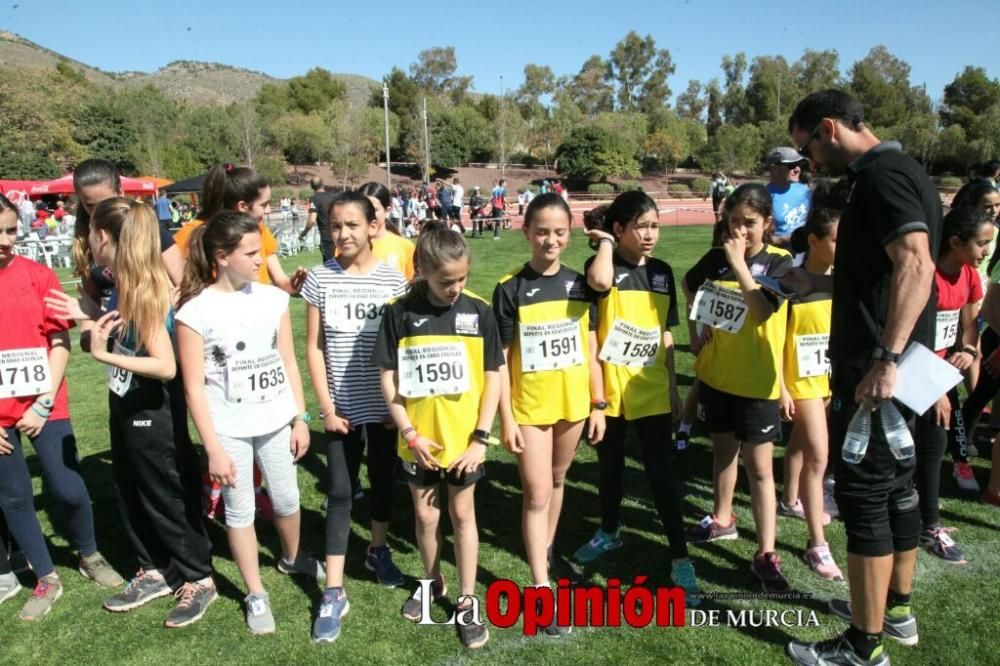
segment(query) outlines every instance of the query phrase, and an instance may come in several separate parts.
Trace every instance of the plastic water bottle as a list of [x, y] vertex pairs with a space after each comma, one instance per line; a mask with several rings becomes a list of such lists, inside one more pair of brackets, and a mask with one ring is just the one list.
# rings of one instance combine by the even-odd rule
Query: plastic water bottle
[[861, 405], [850, 421], [842, 449], [842, 458], [846, 463], [857, 464], [864, 458], [869, 442], [871, 431], [871, 412]]
[[913, 457], [915, 449], [912, 435], [899, 409], [890, 400], [883, 403], [880, 408], [880, 418], [884, 435], [894, 457], [898, 460], [905, 460]]

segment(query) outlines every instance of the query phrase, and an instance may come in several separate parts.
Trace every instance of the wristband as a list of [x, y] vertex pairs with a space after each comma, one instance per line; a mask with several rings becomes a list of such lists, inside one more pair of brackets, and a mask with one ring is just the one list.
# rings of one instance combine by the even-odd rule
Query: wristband
[[304, 412], [296, 415], [292, 421], [293, 425], [296, 421], [301, 421], [307, 424], [311, 422], [311, 417], [308, 412]]
[[601, 237], [598, 242], [598, 247], [605, 242], [610, 243], [613, 249], [616, 249], [618, 244], [615, 240], [605, 237]]
[[978, 349], [970, 345], [966, 345], [962, 350], [962, 352], [967, 353], [972, 356], [974, 360], [978, 358]]
[[47, 412], [43, 413], [38, 410], [34, 404], [31, 408], [35, 414], [44, 419], [48, 419], [52, 412]]
[[592, 400], [591, 405], [592, 409], [601, 411], [606, 410], [608, 405], [605, 400]]
[[409, 441], [406, 436], [411, 433], [416, 433], [415, 427], [411, 426], [404, 429], [400, 432], [400, 435], [404, 440]]
[[416, 441], [420, 438], [420, 434], [413, 430], [414, 436], [412, 439], [407, 440], [403, 437], [407, 444], [407, 449], [414, 449]]

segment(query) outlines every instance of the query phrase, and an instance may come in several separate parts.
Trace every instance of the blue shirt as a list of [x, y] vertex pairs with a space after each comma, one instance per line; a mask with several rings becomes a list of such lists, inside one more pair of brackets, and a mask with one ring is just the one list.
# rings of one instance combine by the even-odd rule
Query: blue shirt
[[155, 204], [158, 220], [171, 220], [171, 200], [164, 195], [156, 200]]
[[438, 191], [438, 198], [442, 208], [448, 209], [452, 206], [453, 202], [453, 194], [451, 189], [447, 188], [444, 188]]
[[800, 183], [792, 182], [786, 189], [780, 189], [770, 183], [766, 187], [772, 197], [773, 207], [773, 216], [775, 223], [775, 236], [790, 236], [795, 229], [804, 225], [810, 208], [811, 192], [807, 186]]

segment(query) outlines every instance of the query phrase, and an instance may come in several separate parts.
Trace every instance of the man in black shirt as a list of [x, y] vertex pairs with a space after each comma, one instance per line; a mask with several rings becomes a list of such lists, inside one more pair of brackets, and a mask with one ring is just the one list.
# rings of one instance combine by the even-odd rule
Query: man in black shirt
[[[916, 621], [909, 608], [920, 523], [913, 481], [914, 459], [897, 460], [889, 449], [879, 417], [873, 414], [870, 441], [865, 456], [857, 465], [844, 462], [840, 453], [849, 420], [858, 408], [873, 410], [891, 398], [896, 385], [896, 360], [911, 341], [933, 348], [935, 310], [934, 257], [941, 231], [941, 205], [935, 189], [919, 164], [901, 152], [899, 144], [880, 141], [865, 124], [862, 104], [844, 92], [829, 90], [811, 94], [800, 102], [789, 120], [789, 130], [800, 152], [831, 175], [846, 175], [852, 190], [839, 224], [833, 277], [809, 276], [800, 270], [787, 284], [803, 295], [814, 289], [833, 290], [833, 309], [830, 344], [833, 395], [830, 422], [830, 459], [835, 469], [836, 497], [847, 534], [850, 601], [830, 600], [830, 611], [852, 622], [843, 636], [817, 643], [790, 642], [787, 650], [795, 663], [889, 664], [882, 645], [882, 632], [910, 646], [917, 642]], [[904, 416], [913, 417], [904, 407]]]
[[310, 185], [314, 193], [310, 200], [307, 224], [300, 235], [300, 239], [304, 238], [314, 225], [319, 225], [320, 245], [321, 252], [324, 263], [333, 257], [334, 251], [329, 222], [329, 211], [333, 200], [337, 197], [336, 193], [323, 191], [323, 179], [314, 176], [310, 181]]

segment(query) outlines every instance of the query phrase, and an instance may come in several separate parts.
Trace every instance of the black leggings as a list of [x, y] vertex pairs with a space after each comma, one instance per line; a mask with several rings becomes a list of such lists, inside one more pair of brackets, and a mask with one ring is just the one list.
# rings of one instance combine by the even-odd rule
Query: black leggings
[[[1000, 379], [994, 379], [986, 369], [982, 366], [976, 387], [966, 400], [961, 411], [963, 421], [962, 438], [955, 437], [955, 429], [951, 431], [949, 438], [953, 457], [956, 462], [967, 462], [966, 443], [968, 438], [974, 431], [978, 419], [986, 405], [995, 397], [1000, 387]], [[981, 338], [981, 358], [985, 361], [1000, 345], [1000, 336], [990, 328], [986, 328]]]
[[[365, 444], [360, 426], [346, 435], [335, 434], [331, 436], [328, 445], [328, 471], [329, 477], [326, 528], [326, 555], [342, 555], [346, 553], [351, 521], [352, 498], [353, 494], [352, 479], [357, 477], [360, 468], [361, 454]], [[393, 476], [397, 464], [396, 459], [397, 431], [374, 422], [364, 426], [368, 452], [368, 474], [371, 487], [370, 500], [370, 520], [377, 522], [390, 522], [392, 506]]]
[[7, 545], [8, 537], [6, 525], [2, 512], [0, 512], [0, 575], [6, 575], [12, 572]]
[[[948, 394], [952, 409], [951, 423], [948, 431], [936, 424], [933, 407], [916, 419], [916, 464], [914, 480], [919, 489], [919, 510], [923, 529], [929, 529], [940, 525], [939, 504], [941, 469], [943, 456], [950, 440], [962, 442], [960, 448], [965, 449], [965, 438], [957, 388], [953, 388]], [[963, 431], [958, 437], [952, 436], [959, 431]]]
[[599, 462], [599, 483], [602, 531], [612, 533], [618, 529], [621, 503], [623, 495], [623, 478], [625, 466], [625, 444], [626, 428], [629, 423], [633, 423], [640, 442], [643, 466], [651, 488], [658, 514], [667, 534], [671, 558], [682, 558], [688, 555], [682, 519], [682, 498], [679, 485], [673, 470], [673, 450], [671, 417], [668, 413], [636, 419], [630, 422], [623, 417], [607, 417], [607, 428], [603, 441], [596, 446]]

